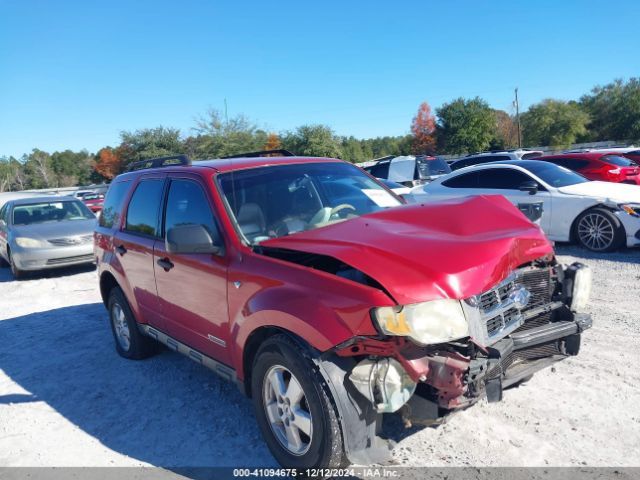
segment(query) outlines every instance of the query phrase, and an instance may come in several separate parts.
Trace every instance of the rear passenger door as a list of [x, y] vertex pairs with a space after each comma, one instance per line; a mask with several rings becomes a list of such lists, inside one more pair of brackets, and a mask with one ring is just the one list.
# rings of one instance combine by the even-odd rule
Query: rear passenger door
[[228, 260], [224, 252], [224, 243], [217, 220], [210, 193], [197, 176], [184, 175], [170, 178], [164, 209], [164, 236], [174, 226], [198, 224], [204, 226], [221, 250], [220, 254], [194, 253], [168, 253], [164, 241], [156, 243], [154, 267], [159, 298], [167, 334], [208, 356], [228, 365], [231, 361], [228, 349], [229, 335], [227, 300], [227, 276]]
[[[484, 194], [492, 194], [503, 195], [521, 210], [535, 203], [542, 203], [543, 207], [543, 212], [540, 221], [540, 226], [547, 234], [551, 225], [552, 210], [551, 197], [548, 191], [538, 182], [533, 178], [522, 171], [511, 168], [485, 168], [478, 171], [478, 191]], [[526, 182], [534, 182], [538, 184], [538, 192], [533, 195], [526, 191], [521, 191], [520, 186]]]
[[153, 255], [155, 244], [160, 238], [160, 209], [165, 182], [166, 174], [152, 174], [141, 177], [134, 187], [126, 209], [124, 222], [121, 229], [114, 235], [113, 246], [113, 253], [119, 263], [126, 283], [123, 287], [136, 316], [140, 322], [150, 324], [162, 329], [160, 311], [154, 275], [154, 260]]

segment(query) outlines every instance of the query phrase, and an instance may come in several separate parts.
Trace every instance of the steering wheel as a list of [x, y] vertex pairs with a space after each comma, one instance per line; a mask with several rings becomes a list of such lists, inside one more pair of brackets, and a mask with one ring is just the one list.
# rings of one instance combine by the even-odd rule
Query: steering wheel
[[323, 224], [328, 223], [332, 216], [338, 212], [345, 209], [349, 209], [356, 210], [352, 205], [348, 204], [341, 204], [333, 208], [329, 207], [323, 207], [313, 216], [309, 222], [309, 225], [314, 226]]
[[334, 215], [341, 211], [345, 209], [350, 209], [354, 211], [356, 210], [356, 208], [350, 204], [348, 204], [344, 203], [332, 208], [331, 209], [329, 215], [329, 219]]

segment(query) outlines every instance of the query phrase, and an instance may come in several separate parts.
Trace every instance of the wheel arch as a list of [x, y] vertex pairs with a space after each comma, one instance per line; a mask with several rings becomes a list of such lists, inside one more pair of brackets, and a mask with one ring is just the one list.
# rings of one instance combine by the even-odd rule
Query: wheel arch
[[[604, 203], [597, 203], [586, 208], [579, 212], [575, 217], [571, 225], [570, 230], [570, 234], [569, 239], [572, 244], [578, 243], [577, 232], [577, 223], [579, 218], [584, 214], [589, 211], [600, 208], [610, 211], [612, 214], [616, 211], [614, 208]], [[621, 221], [621, 226], [626, 233], [624, 226]]]
[[101, 274], [100, 279], [100, 291], [102, 300], [104, 305], [107, 306], [107, 304], [111, 290], [115, 287], [120, 287], [116, 279], [111, 272], [106, 271]]
[[242, 359], [242, 369], [243, 379], [238, 379], [240, 386], [244, 388], [244, 393], [250, 398], [252, 397], [251, 386], [251, 377], [253, 364], [261, 344], [265, 342], [268, 338], [278, 335], [284, 334], [299, 345], [302, 349], [311, 350], [313, 347], [300, 336], [291, 331], [281, 327], [271, 325], [269, 326], [262, 326], [257, 328], [250, 333], [244, 345]]

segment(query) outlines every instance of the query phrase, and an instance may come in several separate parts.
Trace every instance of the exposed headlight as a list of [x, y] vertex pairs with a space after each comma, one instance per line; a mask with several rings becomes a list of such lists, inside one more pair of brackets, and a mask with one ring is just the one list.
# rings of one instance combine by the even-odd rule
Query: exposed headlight
[[573, 281], [573, 288], [570, 309], [575, 312], [583, 310], [586, 306], [590, 296], [592, 279], [592, 273], [590, 268], [586, 266], [583, 266], [575, 271], [575, 275]]
[[619, 206], [621, 210], [625, 211], [628, 214], [635, 217], [640, 217], [640, 204], [620, 204]]
[[374, 317], [381, 331], [387, 335], [404, 336], [410, 337], [417, 342], [424, 345], [448, 342], [469, 336], [469, 326], [464, 315], [460, 302], [456, 300], [435, 300], [429, 302], [393, 307], [382, 307], [374, 309]]
[[17, 245], [23, 248], [38, 248], [45, 247], [48, 245], [45, 241], [32, 238], [24, 237], [17, 237], [16, 240]]

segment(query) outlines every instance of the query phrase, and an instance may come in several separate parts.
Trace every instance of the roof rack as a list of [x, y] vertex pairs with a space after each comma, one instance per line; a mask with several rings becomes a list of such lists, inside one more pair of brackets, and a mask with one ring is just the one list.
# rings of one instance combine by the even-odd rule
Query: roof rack
[[267, 150], [251, 152], [233, 155], [221, 157], [222, 159], [245, 158], [260, 157], [273, 155], [286, 156], [296, 156], [291, 152], [284, 149], [275, 149], [273, 150]]
[[128, 172], [153, 168], [159, 168], [180, 165], [191, 165], [191, 160], [185, 155], [177, 155], [173, 156], [166, 156], [134, 162], [128, 165], [125, 171]]

